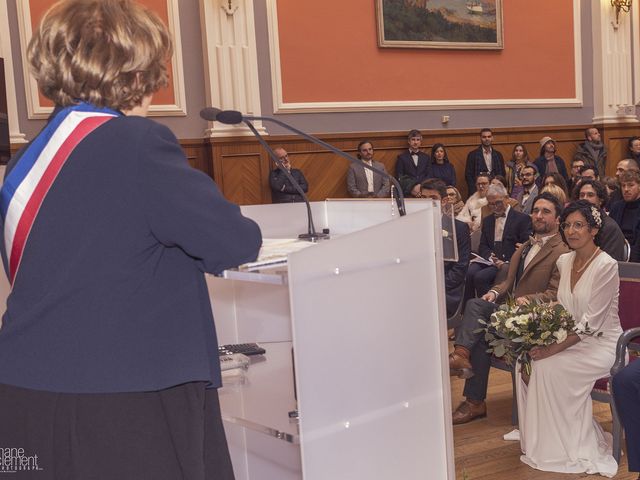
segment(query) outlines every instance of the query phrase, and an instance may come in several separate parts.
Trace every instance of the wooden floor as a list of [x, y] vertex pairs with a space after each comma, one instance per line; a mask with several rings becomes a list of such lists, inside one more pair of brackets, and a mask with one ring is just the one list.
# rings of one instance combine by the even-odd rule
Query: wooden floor
[[[519, 461], [520, 454], [519, 443], [504, 441], [502, 436], [515, 428], [511, 424], [511, 405], [512, 395], [510, 374], [493, 368], [490, 375], [487, 406], [488, 414], [486, 418], [453, 427], [455, 450], [456, 480], [512, 480], [516, 479], [539, 480], [586, 478], [597, 479], [602, 477], [596, 475], [578, 474], [561, 474], [538, 471]], [[611, 416], [608, 405], [594, 401], [594, 414], [607, 431], [611, 431]], [[454, 410], [463, 399], [462, 393], [464, 381], [452, 377], [452, 402]], [[616, 479], [625, 480], [637, 480], [638, 473], [628, 473], [626, 455], [623, 454]]]

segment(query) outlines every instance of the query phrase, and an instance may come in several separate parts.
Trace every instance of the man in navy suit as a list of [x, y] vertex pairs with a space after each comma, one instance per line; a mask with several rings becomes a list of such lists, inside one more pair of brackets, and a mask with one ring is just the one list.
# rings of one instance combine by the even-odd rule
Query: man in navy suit
[[[471, 242], [468, 224], [454, 219], [454, 223], [456, 232], [456, 242], [458, 253], [458, 261], [445, 261], [445, 285], [447, 317], [451, 316], [456, 310], [462, 298], [465, 279], [471, 254]], [[421, 197], [428, 198], [442, 202], [442, 208], [444, 213], [452, 206], [448, 204], [448, 198], [446, 194], [446, 186], [442, 180], [438, 179], [429, 179], [421, 184]], [[446, 213], [443, 217], [443, 229], [446, 222]]]
[[625, 431], [627, 448], [628, 462], [628, 470], [631, 472], [640, 472], [640, 361], [636, 361], [631, 363], [613, 377], [613, 390], [617, 408]]
[[492, 143], [493, 137], [492, 130], [488, 128], [483, 128], [480, 133], [481, 145], [470, 152], [467, 157], [465, 171], [465, 177], [468, 189], [468, 196], [472, 195], [476, 191], [475, 182], [478, 175], [483, 172], [489, 173], [492, 178], [498, 175], [506, 176], [504, 161], [502, 154], [494, 149], [493, 150]]
[[493, 214], [482, 219], [481, 236], [479, 247], [479, 255], [485, 260], [489, 261], [493, 265], [488, 265], [480, 261], [471, 263], [467, 275], [465, 297], [470, 298], [476, 296], [481, 297], [486, 294], [494, 283], [499, 269], [510, 260], [518, 245], [527, 241], [532, 231], [531, 218], [527, 215], [511, 208], [507, 203], [508, 193], [502, 184], [491, 184], [487, 193], [488, 205]]
[[[420, 184], [426, 179], [431, 177], [431, 160], [429, 156], [420, 150], [422, 139], [422, 135], [419, 130], [413, 130], [409, 131], [408, 138], [409, 149], [397, 156], [396, 167], [396, 178], [403, 181], [402, 185], [413, 185], [419, 194], [420, 190]], [[412, 195], [411, 190], [403, 192], [407, 196]]]

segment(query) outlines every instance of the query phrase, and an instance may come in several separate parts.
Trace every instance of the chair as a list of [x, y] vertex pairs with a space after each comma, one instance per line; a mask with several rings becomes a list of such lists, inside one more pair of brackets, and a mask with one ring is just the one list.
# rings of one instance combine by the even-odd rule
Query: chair
[[[609, 403], [612, 415], [613, 455], [618, 463], [620, 459], [622, 440], [622, 428], [615, 404], [611, 384], [613, 376], [625, 366], [627, 353], [640, 353], [640, 316], [636, 314], [640, 308], [640, 264], [634, 263], [619, 262], [620, 281], [619, 316], [623, 332], [618, 340], [616, 351], [616, 360], [610, 372], [610, 376], [599, 379], [595, 384], [591, 394], [592, 400]], [[630, 356], [630, 361], [638, 360], [636, 356]]]
[[627, 239], [625, 239], [624, 242], [624, 254], [623, 252], [624, 257], [624, 261], [629, 262], [631, 252], [630, 247], [630, 245]]
[[515, 365], [509, 365], [506, 361], [501, 358], [491, 355], [491, 367], [510, 372], [512, 381], [512, 410], [511, 417], [512, 425], [517, 426], [518, 424], [518, 407], [517, 403], [516, 382], [516, 372]]
[[463, 308], [465, 301], [465, 284], [462, 285], [460, 301], [455, 312], [447, 318], [447, 329], [457, 329], [461, 325], [462, 321], [462, 316]]

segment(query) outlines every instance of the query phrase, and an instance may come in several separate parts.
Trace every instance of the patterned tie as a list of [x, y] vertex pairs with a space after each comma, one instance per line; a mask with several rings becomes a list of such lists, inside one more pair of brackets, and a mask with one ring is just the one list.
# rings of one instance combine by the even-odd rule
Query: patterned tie
[[538, 239], [533, 236], [530, 236], [529, 238], [530, 246], [538, 245], [541, 249], [543, 247], [544, 243], [542, 239]]

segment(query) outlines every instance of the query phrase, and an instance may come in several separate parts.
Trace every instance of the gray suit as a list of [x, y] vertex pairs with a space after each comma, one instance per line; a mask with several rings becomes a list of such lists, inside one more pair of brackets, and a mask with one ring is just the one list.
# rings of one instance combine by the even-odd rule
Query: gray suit
[[[368, 192], [368, 184], [364, 167], [360, 164], [352, 163], [349, 168], [347, 176], [347, 190], [351, 197], [361, 198], [364, 197], [390, 197], [390, 182], [388, 177], [373, 173], [373, 180], [374, 192]], [[386, 170], [383, 164], [374, 160], [372, 166], [386, 172]]]
[[522, 212], [530, 215], [532, 210], [534, 200], [538, 196], [539, 192], [538, 190], [538, 186], [534, 184], [530, 191], [530, 194], [525, 203], [523, 205], [522, 198], [523, 200], [524, 190], [519, 193], [516, 198], [518, 202], [522, 207]]

